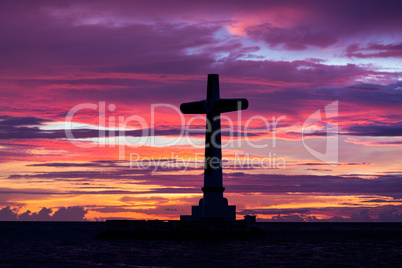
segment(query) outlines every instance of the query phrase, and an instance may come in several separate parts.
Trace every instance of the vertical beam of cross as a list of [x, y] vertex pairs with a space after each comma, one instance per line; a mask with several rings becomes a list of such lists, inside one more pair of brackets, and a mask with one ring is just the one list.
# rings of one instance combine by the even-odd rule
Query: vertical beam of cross
[[213, 109], [214, 100], [220, 100], [219, 83], [219, 75], [209, 74], [208, 77], [207, 92], [206, 107], [207, 105], [206, 118], [205, 150], [204, 173], [204, 187], [202, 188], [203, 192], [208, 191], [224, 191], [222, 177], [222, 161], [221, 138], [221, 129], [220, 114]]

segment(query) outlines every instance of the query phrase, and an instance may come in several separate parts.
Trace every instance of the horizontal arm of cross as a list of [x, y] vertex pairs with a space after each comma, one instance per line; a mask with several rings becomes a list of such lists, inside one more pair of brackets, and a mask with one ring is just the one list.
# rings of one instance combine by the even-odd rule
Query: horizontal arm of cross
[[183, 114], [204, 114], [212, 112], [213, 113], [222, 113], [234, 111], [248, 109], [248, 103], [247, 99], [241, 98], [243, 99], [227, 99], [205, 100], [185, 103], [181, 104], [180, 109]]

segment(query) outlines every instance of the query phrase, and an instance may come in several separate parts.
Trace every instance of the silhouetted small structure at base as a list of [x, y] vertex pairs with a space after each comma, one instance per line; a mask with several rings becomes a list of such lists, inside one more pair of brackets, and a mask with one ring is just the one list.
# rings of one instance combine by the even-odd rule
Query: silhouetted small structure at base
[[227, 239], [248, 238], [261, 235], [262, 233], [255, 225], [255, 216], [245, 216], [245, 220], [231, 221], [209, 221], [203, 220], [203, 221], [155, 220], [106, 220], [107, 225], [106, 230], [99, 234], [97, 238], [102, 239], [124, 239], [128, 238], [139, 239]]
[[221, 99], [219, 89], [219, 76], [216, 74], [208, 74], [207, 97], [205, 100], [181, 104], [180, 109], [183, 114], [206, 114], [205, 154], [204, 171], [204, 185], [201, 189], [203, 192], [203, 197], [199, 202], [199, 206], [192, 206], [192, 215], [180, 215], [180, 221], [138, 220], [107, 220], [107, 230], [98, 236], [100, 238], [113, 238], [117, 237], [126, 238], [226, 238], [248, 237], [255, 234], [261, 234], [255, 225], [256, 217], [247, 215], [244, 220], [236, 221], [236, 206], [228, 204], [228, 200], [223, 197], [224, 187], [223, 188], [222, 165], [221, 126], [220, 114], [222, 113], [247, 109], [248, 105], [247, 99]]

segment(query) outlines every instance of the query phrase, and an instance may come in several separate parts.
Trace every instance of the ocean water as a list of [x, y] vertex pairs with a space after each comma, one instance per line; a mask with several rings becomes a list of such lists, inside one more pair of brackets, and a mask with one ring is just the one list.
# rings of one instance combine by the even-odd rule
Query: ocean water
[[0, 222], [0, 267], [325, 267], [402, 267], [402, 223], [259, 223], [261, 228], [266, 231], [266, 235], [257, 239], [205, 240], [192, 241], [146, 240], [99, 240], [94, 238], [106, 227], [104, 222]]

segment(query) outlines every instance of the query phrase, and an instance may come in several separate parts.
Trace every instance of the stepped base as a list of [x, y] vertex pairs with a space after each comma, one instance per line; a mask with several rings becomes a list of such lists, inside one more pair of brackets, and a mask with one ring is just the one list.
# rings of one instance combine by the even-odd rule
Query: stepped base
[[209, 202], [205, 202], [205, 198], [200, 199], [198, 206], [192, 206], [192, 215], [181, 215], [180, 218], [181, 221], [236, 221], [236, 205], [228, 205], [228, 200], [218, 195], [215, 197], [210, 195]]

